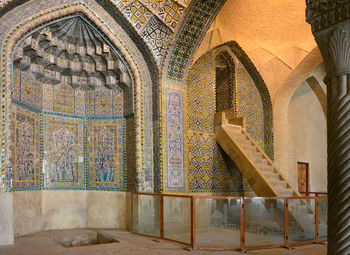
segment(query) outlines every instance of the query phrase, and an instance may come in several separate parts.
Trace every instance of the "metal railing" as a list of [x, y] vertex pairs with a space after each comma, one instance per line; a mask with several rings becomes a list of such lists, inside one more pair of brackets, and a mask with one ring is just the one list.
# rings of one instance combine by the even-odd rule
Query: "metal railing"
[[198, 249], [238, 249], [243, 251], [247, 249], [273, 247], [285, 247], [289, 248], [295, 245], [313, 243], [321, 243], [327, 241], [327, 196], [307, 197], [243, 197], [199, 196], [145, 193], [131, 193], [131, 228], [133, 233], [169, 240]]
[[314, 197], [324, 196], [328, 196], [328, 193], [326, 192], [299, 192], [299, 193], [308, 197], [310, 197], [308, 196], [312, 197], [316, 196]]

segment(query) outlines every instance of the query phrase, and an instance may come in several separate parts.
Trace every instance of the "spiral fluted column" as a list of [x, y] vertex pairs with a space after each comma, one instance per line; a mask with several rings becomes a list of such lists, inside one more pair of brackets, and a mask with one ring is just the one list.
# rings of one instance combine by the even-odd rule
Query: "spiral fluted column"
[[325, 79], [327, 86], [327, 116], [328, 152], [328, 255], [350, 255], [350, 0], [307, 0], [307, 20], [311, 25], [313, 34], [320, 50], [322, 55], [327, 75]]
[[328, 254], [337, 255], [341, 255], [350, 254], [350, 75], [343, 75], [332, 79], [329, 83], [327, 91], [328, 93], [328, 153], [328, 230]]

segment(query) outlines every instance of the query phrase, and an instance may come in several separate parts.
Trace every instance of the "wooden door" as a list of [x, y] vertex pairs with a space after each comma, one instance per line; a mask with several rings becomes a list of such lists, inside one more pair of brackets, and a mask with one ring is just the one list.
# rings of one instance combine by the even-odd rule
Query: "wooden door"
[[[299, 192], [306, 192], [306, 193], [310, 191], [309, 188], [309, 164], [307, 163], [298, 162], [298, 188]], [[301, 194], [304, 195], [306, 194]]]

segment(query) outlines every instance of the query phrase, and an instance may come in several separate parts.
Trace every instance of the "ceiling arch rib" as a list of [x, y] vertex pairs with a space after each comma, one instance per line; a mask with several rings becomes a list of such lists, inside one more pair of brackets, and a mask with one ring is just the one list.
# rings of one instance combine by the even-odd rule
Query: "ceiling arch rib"
[[168, 64], [166, 72], [169, 79], [180, 81], [184, 79], [186, 70], [188, 68], [194, 53], [209, 27], [213, 19], [214, 19], [225, 2], [225, 0], [193, 0], [190, 5], [180, 30], [178, 31], [173, 44], [169, 52]]
[[151, 51], [158, 65], [161, 66], [164, 60], [175, 34], [178, 30], [181, 23], [186, 12], [190, 10], [188, 7], [192, 0], [177, 0], [179, 1], [171, 0], [110, 0], [115, 6], [124, 16], [141, 36]]

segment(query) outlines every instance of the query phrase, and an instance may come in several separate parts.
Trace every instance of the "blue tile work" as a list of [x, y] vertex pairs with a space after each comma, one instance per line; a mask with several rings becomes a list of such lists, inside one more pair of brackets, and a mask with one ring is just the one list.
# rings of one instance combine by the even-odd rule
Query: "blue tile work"
[[[123, 13], [125, 16], [138, 32], [142, 31], [143, 29], [151, 18], [152, 18], [153, 14], [153, 13], [146, 8], [140, 1], [134, 1], [124, 9], [123, 8]], [[123, 1], [118, 1], [121, 2]]]
[[177, 80], [182, 80], [184, 77], [185, 70], [192, 56], [195, 49], [199, 44], [201, 39], [204, 35], [210, 24], [218, 12], [225, 1], [223, 0], [195, 0], [191, 2], [188, 12], [187, 10], [188, 15], [179, 35], [176, 39], [171, 51], [170, 59], [168, 67], [168, 71], [167, 75], [170, 79]]
[[87, 181], [89, 190], [90, 189], [124, 190], [124, 176], [125, 162], [124, 164], [125, 146], [124, 138], [125, 128], [124, 119], [93, 119], [88, 121], [88, 170], [89, 168]]
[[242, 191], [242, 176], [239, 170], [235, 168], [228, 170], [232, 166], [227, 166], [217, 145], [215, 140], [214, 127], [214, 115], [216, 112], [216, 106], [215, 99], [216, 95], [215, 86], [215, 59], [212, 53], [208, 53], [200, 58], [190, 69], [187, 81], [187, 100], [186, 113], [187, 117], [186, 134], [186, 149], [187, 153], [186, 157], [187, 171], [187, 191], [194, 192], [225, 191]]
[[95, 88], [94, 93], [95, 108], [94, 115], [97, 116], [112, 116], [114, 112], [113, 111], [113, 92], [112, 90], [105, 87]]
[[[75, 92], [74, 88], [73, 88], [67, 84], [62, 83], [54, 86], [53, 87], [53, 111], [56, 112], [66, 113], [71, 114], [75, 114]], [[39, 87], [42, 84], [38, 84]]]
[[175, 2], [171, 0], [164, 0], [164, 4], [155, 13], [163, 22], [165, 24], [171, 29], [175, 31], [181, 21], [182, 18], [185, 12], [185, 8]]
[[160, 63], [164, 60], [163, 59], [166, 55], [171, 38], [172, 33], [170, 29], [166, 26], [155, 16], [150, 19], [150, 20], [141, 34], [145, 41], [152, 51], [154, 55], [156, 60]]
[[148, 9], [152, 11], [152, 13], [156, 14], [158, 10], [162, 8], [166, 1], [162, 0], [140, 0]]
[[258, 90], [250, 76], [243, 66], [240, 62], [237, 63], [236, 74], [237, 79], [236, 88], [237, 92], [236, 111], [237, 116], [242, 116], [246, 118], [246, 128], [248, 132], [262, 150], [264, 150], [264, 144], [263, 107], [261, 98]]
[[43, 189], [85, 189], [84, 144], [83, 119], [70, 117], [44, 114], [44, 132], [43, 136], [44, 144], [43, 169]]
[[[241, 63], [253, 82], [259, 94], [262, 105], [262, 112], [263, 116], [261, 117], [263, 120], [263, 150], [273, 161], [274, 157], [274, 148], [273, 125], [273, 121], [272, 104], [270, 95], [266, 85], [263, 79], [252, 62], [243, 50], [238, 44], [237, 42], [233, 41], [225, 44], [230, 48], [231, 51], [240, 62]], [[256, 113], [257, 116], [260, 113]]]
[[167, 116], [166, 133], [167, 155], [167, 170], [165, 184], [165, 190], [183, 189], [185, 187], [184, 182], [184, 152], [183, 143], [184, 120], [183, 111], [184, 113], [183, 104], [183, 92], [169, 89], [166, 92], [166, 114]]
[[13, 0], [0, 0], [0, 8], [2, 8], [7, 4]]
[[[215, 141], [213, 127], [213, 118], [216, 111], [216, 77], [215, 70], [216, 72], [214, 49], [200, 58], [190, 69], [187, 81], [187, 115], [186, 138], [187, 153], [186, 157], [187, 163], [187, 167], [188, 191], [195, 191], [228, 190], [251, 190], [250, 186], [245, 182], [237, 167], [217, 145]], [[234, 83], [232, 88], [234, 95], [232, 99], [237, 116], [244, 116], [247, 120], [247, 130], [253, 138], [266, 153], [273, 158], [272, 119], [272, 108], [269, 94], [265, 84], [253, 65], [240, 47], [235, 42], [231, 42], [223, 46], [227, 46], [231, 49], [230, 54], [223, 52], [227, 47], [222, 49], [221, 54], [224, 53], [227, 57], [232, 56], [233, 66], [231, 69], [234, 73]], [[215, 48], [215, 52], [220, 52], [222, 46]]]
[[[38, 116], [42, 115], [39, 109], [30, 106], [14, 100], [12, 107], [11, 122], [12, 132], [10, 137], [11, 143], [10, 147], [14, 152], [11, 156], [10, 160], [12, 167], [7, 175], [11, 181], [12, 190], [47, 189], [87, 189], [110, 190], [125, 190], [127, 181], [126, 170], [127, 165], [126, 146], [126, 127], [124, 118], [94, 118], [89, 118], [57, 113], [43, 113], [43, 120]], [[104, 176], [105, 172], [111, 172], [113, 167], [114, 174]], [[127, 152], [132, 153], [134, 147], [130, 146]], [[129, 159], [131, 165], [132, 159]], [[102, 160], [106, 159], [107, 163]]]
[[[42, 108], [46, 111], [86, 116], [120, 116], [124, 114], [123, 110], [124, 94], [130, 95], [126, 102], [133, 105], [133, 97], [130, 74], [126, 65], [112, 45], [81, 15], [74, 15], [70, 17], [66, 17], [39, 28], [22, 38], [16, 46], [13, 56], [14, 67], [13, 72], [13, 98], [37, 108]], [[67, 36], [75, 35], [81, 43], [79, 47], [69, 44], [64, 38], [64, 30], [68, 31]], [[74, 55], [74, 61], [69, 60], [69, 53]], [[93, 38], [97, 38], [98, 43], [91, 43]], [[45, 50], [38, 46], [45, 43]], [[90, 38], [85, 38], [84, 34], [90, 34]], [[133, 111], [129, 104], [127, 109]], [[44, 58], [39, 57], [45, 53]], [[84, 27], [83, 31], [78, 27]]]
[[190, 0], [186, 0], [178, 2], [173, 0], [110, 0], [115, 6], [120, 11], [141, 37], [147, 45], [158, 65], [161, 66], [170, 46], [175, 33], [178, 29], [181, 21], [185, 14]]
[[[97, 16], [91, 8], [92, 7], [84, 2], [74, 2], [76, 3], [67, 4], [60, 6], [56, 6], [51, 9], [47, 9], [42, 13], [33, 16], [29, 19], [17, 25], [5, 40], [3, 51], [3, 58], [5, 54], [8, 40], [13, 37], [14, 32], [21, 30], [24, 24], [36, 24], [31, 28], [36, 30], [36, 26], [46, 25], [52, 23], [53, 19], [60, 19], [59, 15], [66, 16], [71, 14], [73, 9], [78, 13], [88, 13], [88, 16], [99, 26], [106, 26], [107, 22]], [[152, 81], [153, 82], [144, 85], [147, 86], [152, 83], [155, 88], [158, 84], [157, 80], [158, 78], [158, 72], [157, 67], [150, 51], [139, 34], [131, 27], [129, 23], [123, 15], [110, 1], [100, 0], [94, 1], [99, 4], [120, 26], [123, 30], [127, 32], [135, 45], [139, 48], [141, 53], [147, 64], [146, 64], [150, 72]], [[12, 1], [3, 8], [0, 9], [0, 17], [11, 11], [15, 8], [30, 1], [27, 0], [21, 1]], [[161, 141], [159, 137], [159, 128], [153, 128], [153, 134], [154, 144]], [[79, 104], [76, 100], [75, 105], [76, 110], [75, 114], [83, 116], [81, 104]], [[116, 39], [122, 46], [124, 51], [129, 51], [129, 47], [132, 48], [132, 45], [127, 45], [120, 39]], [[185, 0], [180, 1], [175, 1], [185, 8], [189, 5], [189, 1]], [[131, 61], [139, 68], [136, 62], [140, 59], [134, 58], [130, 54], [128, 61]], [[110, 28], [106, 27], [107, 35], [111, 38], [115, 36]], [[44, 110], [53, 111], [53, 109], [53, 105], [45, 104], [52, 101], [47, 100], [44, 105], [52, 108]], [[123, 0], [119, 2], [126, 2], [123, 8], [135, 1]], [[154, 122], [159, 121], [159, 114], [154, 114]], [[3, 81], [3, 92], [5, 92], [4, 85], [9, 81]], [[148, 1], [139, 0], [144, 4], [147, 2], [151, 3], [152, 1]], [[155, 159], [158, 151], [159, 150], [154, 150]], [[125, 112], [125, 114], [131, 114], [131, 111]], [[51, 86], [51, 92], [53, 97], [53, 90]], [[139, 168], [140, 164], [138, 161], [137, 168]], [[138, 120], [136, 120], [137, 124], [134, 125], [139, 125]], [[2, 158], [2, 162], [4, 162], [5, 158]], [[3, 114], [2, 119], [6, 118]], [[5, 173], [3, 166], [2, 172]], [[138, 77], [139, 73], [134, 75]], [[59, 14], [56, 10], [60, 10]], [[158, 3], [158, 0], [153, 1]], [[141, 98], [135, 100], [135, 102], [140, 99]], [[158, 100], [152, 100], [156, 102]], [[127, 105], [133, 105], [132, 103]], [[142, 141], [138, 141], [140, 144]], [[157, 105], [157, 110], [159, 105]], [[4, 142], [3, 137], [2, 140]]]
[[228, 109], [234, 108], [235, 100], [234, 95], [235, 89], [234, 85], [235, 81], [235, 65], [233, 60], [226, 50], [218, 54], [215, 59], [216, 63], [216, 111], [219, 112], [223, 110]]
[[12, 110], [10, 124], [10, 130], [12, 130], [10, 137], [10, 148], [13, 152], [10, 157], [11, 167], [12, 171], [8, 174], [12, 175], [7, 177], [12, 180], [12, 190], [35, 189], [40, 189], [40, 175], [41, 171], [40, 154], [40, 143], [39, 112], [33, 111], [16, 105], [12, 105]]
[[[99, 95], [98, 100], [92, 99], [105, 111], [99, 114], [108, 116], [97, 116], [89, 117], [85, 115], [84, 107], [78, 106], [83, 103], [86, 96], [83, 90], [75, 90], [67, 84], [41, 84], [40, 79], [33, 78], [31, 72], [14, 68], [13, 87], [14, 92], [12, 108], [14, 118], [13, 125], [18, 125], [18, 129], [14, 128], [13, 142], [18, 145], [18, 150], [14, 149], [15, 153], [22, 155], [25, 162], [15, 162], [16, 157], [13, 158], [15, 167], [8, 171], [8, 177], [14, 185], [12, 190], [41, 188], [48, 189], [82, 189], [86, 188], [106, 190], [122, 190], [126, 188], [125, 162], [127, 158], [125, 154], [126, 137], [124, 120], [122, 119], [123, 111], [123, 91], [107, 89], [108, 96], [103, 93], [92, 93], [93, 97]], [[98, 121], [103, 123], [116, 122], [114, 129], [109, 131], [115, 131], [115, 136], [117, 156], [116, 164], [118, 169], [116, 176], [112, 181], [103, 177], [99, 184], [87, 182], [89, 165], [88, 158], [89, 141], [94, 139], [88, 136], [87, 120]], [[27, 153], [21, 148], [26, 145], [33, 149], [34, 153]], [[112, 103], [115, 109], [106, 113], [106, 108]], [[29, 158], [33, 158], [32, 166], [28, 164]], [[42, 98], [46, 100], [44, 104], [48, 109], [43, 108]], [[18, 117], [21, 113], [26, 113], [25, 117]], [[27, 136], [23, 136], [22, 130], [26, 130]], [[16, 107], [21, 108], [20, 112], [16, 113]], [[17, 144], [16, 137], [19, 137], [21, 142]], [[43, 89], [43, 85], [47, 85], [47, 92]], [[100, 158], [95, 151], [91, 154]], [[23, 167], [26, 163], [27, 170]], [[121, 116], [113, 116], [114, 113]], [[105, 124], [109, 127], [113, 125]], [[17, 169], [20, 174], [16, 174]], [[106, 102], [105, 98], [110, 99]], [[24, 140], [28, 142], [25, 145]]]

